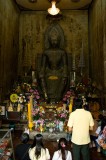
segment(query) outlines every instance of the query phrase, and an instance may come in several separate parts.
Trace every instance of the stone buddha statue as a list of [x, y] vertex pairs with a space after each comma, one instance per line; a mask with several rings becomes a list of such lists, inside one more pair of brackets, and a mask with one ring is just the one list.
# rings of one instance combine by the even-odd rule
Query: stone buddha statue
[[45, 50], [42, 56], [41, 65], [41, 69], [39, 74], [39, 78], [42, 91], [45, 99], [50, 102], [59, 102], [61, 99], [67, 86], [68, 82], [68, 77], [67, 60], [67, 55], [64, 49], [63, 50], [64, 42], [64, 36], [62, 28], [57, 24], [55, 25], [51, 25], [47, 30], [45, 36]]

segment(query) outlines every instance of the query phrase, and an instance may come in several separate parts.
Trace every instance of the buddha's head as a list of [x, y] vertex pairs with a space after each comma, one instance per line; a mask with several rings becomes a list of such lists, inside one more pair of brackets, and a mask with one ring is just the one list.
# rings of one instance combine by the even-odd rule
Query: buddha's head
[[55, 29], [57, 28], [53, 28], [50, 32], [49, 34], [49, 38], [51, 46], [55, 48], [55, 47], [59, 46], [60, 37], [57, 30]]
[[63, 49], [64, 47], [64, 33], [62, 29], [59, 25], [60, 24], [51, 24], [47, 29], [45, 33], [45, 49], [52, 48], [58, 48]]

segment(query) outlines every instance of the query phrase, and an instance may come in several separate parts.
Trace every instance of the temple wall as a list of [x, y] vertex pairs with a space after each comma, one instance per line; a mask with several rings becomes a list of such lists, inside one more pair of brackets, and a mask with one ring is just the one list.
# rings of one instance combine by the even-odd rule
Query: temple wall
[[[18, 37], [19, 31], [18, 33], [19, 23], [18, 24], [19, 16], [19, 11], [16, 7], [12, 0], [0, 0], [0, 96], [5, 94], [6, 95], [8, 90], [9, 90], [11, 85], [12, 85], [17, 73], [17, 69], [18, 55]], [[1, 96], [0, 99], [2, 98]], [[15, 64], [14, 62], [15, 60]]]
[[106, 44], [106, 24], [106, 1], [104, 0], [94, 0], [90, 8], [89, 13], [89, 33], [90, 37], [89, 41], [90, 45], [89, 44], [90, 48], [89, 54], [90, 56], [90, 75], [95, 82], [96, 80], [96, 84], [100, 89], [101, 87], [101, 95], [104, 100], [104, 96], [106, 85]]
[[[12, 86], [14, 81], [17, 77], [17, 75], [22, 75], [32, 67], [36, 71], [38, 63], [38, 59], [40, 58], [43, 53], [45, 48], [44, 45], [44, 35], [47, 28], [52, 22], [46, 19], [47, 12], [41, 11], [28, 11], [20, 12], [16, 5], [15, 6], [14, 0], [1, 0], [0, 3], [0, 100], [2, 99], [1, 95], [6, 95]], [[83, 71], [84, 74], [92, 78], [92, 79], [101, 91], [101, 96], [102, 100], [106, 99], [106, 39], [106, 0], [94, 0], [88, 10], [72, 10], [62, 11], [63, 19], [59, 20], [58, 22], [62, 28], [64, 32], [65, 40], [65, 44], [64, 48], [68, 55], [68, 59], [70, 66], [70, 71], [71, 73], [73, 61], [75, 63], [76, 75], [80, 76], [79, 59], [80, 61], [81, 53], [83, 53], [82, 61]]]
[[[37, 58], [38, 57], [42, 54], [45, 48], [44, 47], [44, 37], [45, 31], [47, 28], [51, 23], [50, 21], [46, 19], [46, 12], [38, 11], [28, 12], [26, 11], [21, 13], [20, 19], [19, 38], [19, 64], [18, 68], [19, 70], [19, 74], [22, 74], [32, 66], [34, 70], [36, 70]], [[62, 28], [64, 32], [65, 40], [65, 49], [69, 56], [69, 61], [73, 62], [72, 61], [73, 58], [75, 61], [76, 72], [79, 73], [79, 66], [78, 68], [80, 55], [83, 51], [84, 54], [83, 59], [84, 57], [84, 61], [83, 63], [85, 64], [84, 68], [84, 72], [85, 74], [89, 74], [89, 70], [88, 41], [88, 12], [89, 11], [85, 10], [76, 11], [62, 11], [63, 15], [63, 19], [59, 21], [58, 22]]]

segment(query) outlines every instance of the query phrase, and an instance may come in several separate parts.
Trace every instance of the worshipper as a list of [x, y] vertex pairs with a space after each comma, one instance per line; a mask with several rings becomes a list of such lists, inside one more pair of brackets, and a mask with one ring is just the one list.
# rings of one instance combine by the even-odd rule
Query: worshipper
[[[106, 156], [106, 138], [104, 139], [99, 140], [99, 145], [101, 146], [101, 150], [102, 154]], [[106, 132], [106, 126], [105, 128], [105, 134]]]
[[96, 131], [98, 127], [98, 122], [93, 116], [94, 120], [94, 125], [93, 130], [90, 131], [90, 137], [91, 141], [90, 145], [91, 149], [92, 147], [96, 147], [96, 142], [97, 136]]
[[98, 141], [99, 145], [101, 148], [100, 149], [102, 150], [99, 150], [103, 153], [102, 154], [106, 156], [106, 126], [105, 126], [102, 133], [102, 139], [101, 139]]
[[83, 160], [90, 160], [89, 146], [90, 140], [90, 135], [89, 130], [92, 130], [94, 125], [94, 121], [92, 116], [91, 113], [83, 108], [82, 109], [83, 105], [83, 102], [81, 98], [76, 98], [74, 104], [76, 108], [76, 110], [71, 113], [69, 117], [68, 124], [67, 123], [68, 127], [68, 130], [72, 132], [72, 138], [71, 140], [73, 144], [72, 150], [73, 148], [73, 156], [74, 160], [78, 160], [82, 157], [80, 157], [80, 153], [81, 153]]
[[101, 114], [100, 113], [98, 117], [99, 121], [98, 119], [98, 125], [100, 126], [102, 121], [104, 120], [104, 116]]
[[29, 142], [29, 134], [28, 133], [24, 133], [22, 134], [20, 140], [21, 138], [21, 144], [18, 144], [15, 149], [15, 157], [19, 160], [30, 160], [29, 157], [28, 151], [31, 145], [32, 144], [27, 143]]
[[66, 149], [67, 147], [67, 140], [64, 138], [60, 138], [58, 145], [58, 150], [54, 152], [52, 160], [72, 160], [72, 155], [70, 151]]
[[106, 126], [105, 126], [102, 133], [102, 139], [101, 139], [98, 141], [100, 146], [104, 149], [106, 149]]
[[34, 138], [33, 144], [31, 146], [29, 150], [29, 154], [30, 160], [50, 160], [50, 154], [48, 149], [44, 147], [43, 142], [43, 136], [41, 134], [37, 134]]
[[98, 127], [96, 131], [97, 138], [96, 141], [97, 152], [101, 152], [101, 143], [100, 145], [101, 140], [106, 139], [106, 131], [105, 133], [106, 129], [106, 120], [104, 117], [101, 121], [101, 125], [99, 126]]

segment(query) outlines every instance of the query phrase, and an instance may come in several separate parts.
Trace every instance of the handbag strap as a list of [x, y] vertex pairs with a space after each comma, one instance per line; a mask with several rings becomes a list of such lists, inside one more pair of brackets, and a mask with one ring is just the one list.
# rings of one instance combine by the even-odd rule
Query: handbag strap
[[20, 159], [23, 160], [26, 155], [27, 154], [29, 149], [31, 146], [32, 145], [30, 145], [25, 152], [22, 158]]

